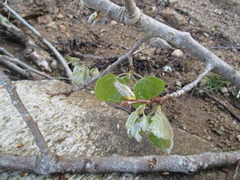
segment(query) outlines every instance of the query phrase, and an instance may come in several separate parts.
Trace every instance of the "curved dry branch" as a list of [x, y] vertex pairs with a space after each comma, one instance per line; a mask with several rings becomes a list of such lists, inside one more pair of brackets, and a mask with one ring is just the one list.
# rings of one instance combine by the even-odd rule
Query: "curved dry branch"
[[[201, 61], [206, 64], [212, 64], [213, 68], [213, 71], [222, 76], [233, 84], [240, 90], [240, 72], [235, 69], [222, 60], [203, 46], [193, 39], [189, 33], [179, 31], [160, 22], [142, 13], [140, 19], [134, 25], [139, 28], [145, 32], [151, 32], [155, 35], [165, 40], [176, 47], [184, 50], [192, 55]], [[119, 19], [119, 12], [122, 8], [108, 0], [83, 0], [88, 4], [96, 9], [106, 13], [111, 18], [115, 20], [121, 22], [125, 22]], [[124, 16], [126, 18], [128, 17]]]
[[186, 85], [181, 89], [173, 93], [165, 95], [166, 96], [161, 97], [162, 100], [165, 100], [171, 98], [176, 98], [182, 95], [188, 91], [192, 90], [193, 88], [197, 86], [197, 85], [200, 81], [202, 79], [206, 76], [207, 76], [207, 75], [213, 68], [212, 64], [207, 64], [206, 68], [205, 68], [204, 72], [203, 72], [192, 82]]
[[136, 5], [134, 1], [135, 0], [123, 0], [125, 8], [126, 8], [126, 11], [127, 13], [130, 17], [134, 15], [136, 10]]
[[[240, 159], [240, 151], [233, 151], [231, 152], [224, 152], [216, 153], [210, 152], [196, 155], [184, 156], [175, 155], [159, 156], [126, 157], [121, 156], [117, 157], [68, 157], [66, 156], [62, 157], [58, 157], [58, 161], [54, 164], [52, 164], [51, 169], [47, 172], [52, 173], [97, 173], [120, 172], [138, 173], [149, 172], [179, 172], [183, 173], [190, 174], [202, 169], [206, 169], [229, 166], [230, 165], [236, 165]], [[32, 156], [25, 156], [10, 154], [4, 154], [0, 156], [0, 169], [9, 170], [16, 170], [28, 172], [32, 172], [39, 173], [34, 165], [39, 163], [38, 157]]]

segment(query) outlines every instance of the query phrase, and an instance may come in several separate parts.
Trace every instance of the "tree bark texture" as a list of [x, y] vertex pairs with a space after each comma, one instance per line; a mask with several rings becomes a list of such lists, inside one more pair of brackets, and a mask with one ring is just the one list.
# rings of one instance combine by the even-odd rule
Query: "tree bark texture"
[[[148, 172], [178, 172], [182, 173], [191, 174], [201, 169], [206, 169], [213, 168], [222, 167], [230, 165], [236, 165], [240, 159], [240, 151], [236, 151], [234, 152], [210, 153], [205, 153], [197, 155], [185, 156], [172, 155], [162, 156], [154, 156], [132, 157], [121, 157], [123, 156], [115, 157], [69, 157], [65, 156], [63, 157], [59, 157], [55, 163], [52, 163], [50, 169], [48, 169], [49, 174], [54, 173], [96, 173], [119, 172], [139, 173]], [[0, 169], [11, 170], [18, 170], [26, 172], [32, 172], [39, 173], [37, 168], [41, 162], [37, 156], [23, 156], [11, 154], [4, 154], [0, 156]]]

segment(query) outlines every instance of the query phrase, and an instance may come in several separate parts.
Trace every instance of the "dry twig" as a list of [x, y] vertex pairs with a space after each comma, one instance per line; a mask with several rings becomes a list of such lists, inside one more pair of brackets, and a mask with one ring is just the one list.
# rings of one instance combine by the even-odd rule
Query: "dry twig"
[[238, 121], [240, 122], [240, 117], [238, 117], [231, 109], [230, 111], [230, 107], [229, 109], [227, 105], [226, 105], [217, 98], [214, 96], [208, 93], [208, 92], [201, 89], [198, 90], [201, 92], [202, 92], [210, 98], [214, 100], [215, 101], [227, 111]]
[[[0, 55], [0, 63], [5, 66], [9, 68], [9, 69], [26, 78], [30, 79], [34, 78], [33, 79], [37, 78], [38, 79], [42, 79], [42, 77], [49, 79], [54, 79], [54, 78], [46, 74], [31, 67], [25, 63], [21, 61], [17, 58], [16, 58], [10, 53], [3, 48], [0, 48], [0, 52], [5, 55]], [[29, 71], [33, 72], [35, 74], [31, 74]], [[17, 64], [21, 67], [19, 67], [14, 64]], [[25, 69], [22, 69], [23, 68]], [[19, 74], [20, 73], [22, 74]]]
[[45, 44], [53, 53], [59, 61], [63, 66], [64, 67], [68, 77], [70, 78], [72, 74], [72, 72], [65, 60], [62, 56], [51, 43], [46, 40], [41, 34], [26, 21], [15, 11], [5, 3], [0, 3], [3, 7], [4, 7], [11, 13], [25, 26], [35, 34], [43, 44]]

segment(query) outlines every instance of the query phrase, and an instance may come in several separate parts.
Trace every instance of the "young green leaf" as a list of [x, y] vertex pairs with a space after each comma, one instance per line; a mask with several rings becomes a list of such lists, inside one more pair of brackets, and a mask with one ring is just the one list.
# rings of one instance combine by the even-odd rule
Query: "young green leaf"
[[80, 65], [79, 64], [80, 60], [81, 59], [76, 57], [72, 57], [68, 55], [65, 57], [68, 63], [73, 65], [74, 66]]
[[171, 139], [165, 139], [159, 138], [155, 136], [152, 134], [150, 134], [149, 137], [150, 140], [154, 145], [155, 146], [161, 149], [165, 152], [169, 154], [171, 151], [173, 144], [173, 140]]
[[127, 129], [130, 129], [131, 127], [136, 121], [139, 117], [141, 115], [145, 112], [144, 111], [146, 105], [144, 104], [145, 105], [141, 105], [133, 112], [132, 112], [128, 118], [127, 122], [126, 120], [126, 125], [125, 125]]
[[100, 73], [99, 72], [98, 68], [93, 68], [91, 69], [92, 77], [98, 77]]
[[134, 88], [134, 93], [137, 99], [150, 99], [157, 96], [161, 93], [162, 93], [165, 87], [164, 86], [166, 85], [165, 82], [153, 76], [149, 76], [147, 77], [146, 77], [137, 81]]
[[157, 108], [157, 110], [154, 115], [151, 119], [152, 122], [150, 123], [149, 128], [152, 133], [159, 138], [168, 139], [173, 139], [173, 131], [171, 126], [168, 120], [163, 114], [159, 105]]
[[130, 80], [127, 76], [122, 76], [124, 77], [118, 78], [118, 80], [120, 79], [120, 81], [118, 81], [122, 83], [125, 84], [129, 84]]
[[81, 85], [88, 83], [91, 79], [91, 77], [89, 75], [89, 69], [87, 67], [83, 66], [76, 65], [73, 70], [73, 73], [71, 77], [72, 82], [76, 84]]
[[83, 66], [76, 65], [73, 70], [73, 74], [74, 73], [84, 72], [89, 70], [87, 67]]
[[142, 136], [140, 134], [141, 131], [140, 124], [139, 122], [134, 122], [132, 126], [130, 127], [132, 128], [127, 129], [127, 133], [131, 139], [131, 137], [134, 137], [139, 143], [142, 139]]
[[94, 92], [97, 98], [103, 101], [107, 101], [117, 103], [123, 101], [124, 99], [121, 94], [117, 91], [114, 85], [115, 82], [121, 78], [117, 78], [114, 74], [108, 74], [97, 80], [95, 87]]
[[71, 79], [74, 84], [78, 84], [79, 85], [83, 84], [85, 73], [86, 72], [76, 72], [72, 74]]
[[[159, 145], [157, 146], [163, 150], [168, 151], [170, 152], [171, 149], [173, 144], [173, 131], [171, 126], [168, 120], [163, 114], [159, 105], [154, 115], [151, 119], [151, 122], [149, 126], [149, 130], [151, 133], [151, 137], [149, 136], [151, 140], [153, 143]], [[157, 138], [159, 142], [155, 142], [157, 141]], [[154, 139], [154, 143], [153, 141]]]
[[136, 99], [134, 94], [130, 88], [126, 85], [119, 82], [119, 81], [115, 81], [117, 82], [114, 82], [114, 85], [117, 90], [124, 98], [129, 99]]
[[140, 119], [139, 125], [142, 131], [147, 133], [149, 130], [149, 125], [148, 118], [144, 113], [143, 115]]

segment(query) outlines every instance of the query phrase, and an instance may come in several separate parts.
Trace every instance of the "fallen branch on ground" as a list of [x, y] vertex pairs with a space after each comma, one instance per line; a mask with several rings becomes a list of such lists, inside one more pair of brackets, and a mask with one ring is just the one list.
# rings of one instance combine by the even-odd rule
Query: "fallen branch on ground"
[[44, 78], [50, 79], [54, 79], [54, 78], [50, 76], [43, 72], [37, 70], [31, 67], [25, 63], [24, 63], [17, 58], [16, 58], [11, 54], [3, 48], [0, 48], [0, 52], [5, 55], [0, 55], [0, 64], [1, 64], [9, 69], [14, 72], [15, 72], [21, 76], [28, 79], [46, 79]]
[[[240, 151], [235, 151], [231, 152], [224, 152], [216, 153], [210, 152], [196, 155], [186, 156], [173, 155], [161, 156], [153, 156], [131, 157], [114, 156], [112, 157], [71, 157], [65, 156], [57, 158], [57, 162], [55, 164], [51, 164], [51, 169], [47, 169], [43, 174], [64, 173], [99, 173], [126, 172], [130, 173], [171, 172], [179, 172], [187, 174], [192, 174], [199, 170], [204, 169], [216, 168], [221, 167], [225, 167], [231, 165], [236, 165], [240, 159]], [[35, 156], [25, 156], [10, 154], [4, 154], [0, 156], [0, 169], [9, 170], [16, 170], [20, 171], [29, 172], [39, 173], [38, 168], [40, 161], [39, 157]]]
[[196, 89], [201, 93], [203, 93], [207, 96], [215, 101], [227, 111], [238, 121], [240, 122], [240, 117], [239, 117], [226, 106], [228, 105], [226, 105], [214, 96], [208, 93], [208, 92], [201, 89]]
[[7, 21], [0, 21], [0, 31], [1, 33], [4, 37], [4, 39], [8, 39], [18, 43], [24, 48], [23, 53], [24, 57], [28, 60], [33, 62], [35, 64], [42, 70], [47, 72], [51, 72], [50, 64], [51, 58], [50, 54], [49, 54], [35, 43], [35, 41], [29, 36], [13, 24], [9, 22], [8, 23], [6, 18], [0, 15], [0, 18], [4, 19], [5, 18], [6, 20]]
[[2, 6], [4, 7], [12, 14], [25, 26], [35, 34], [41, 42], [47, 46], [53, 53], [59, 61], [63, 66], [64, 67], [67, 74], [68, 78], [70, 78], [72, 74], [72, 72], [65, 60], [62, 56], [51, 43], [46, 40], [41, 34], [26, 21], [15, 11], [5, 3], [1, 3]]

